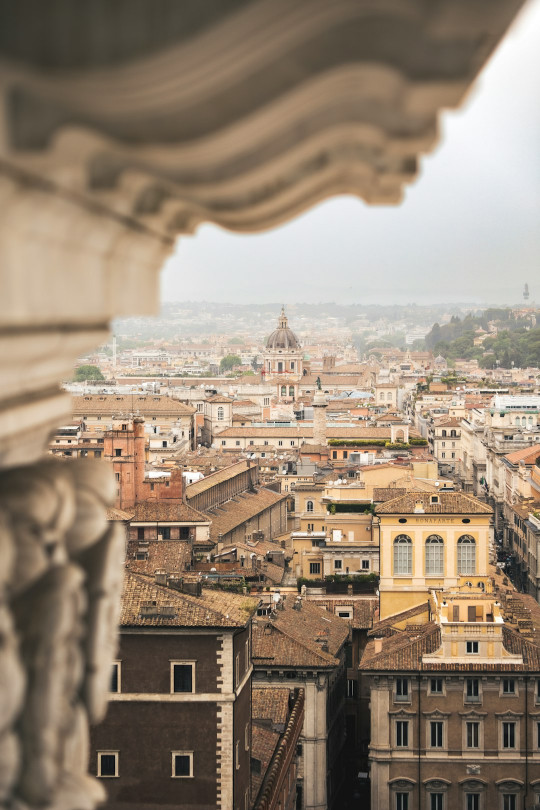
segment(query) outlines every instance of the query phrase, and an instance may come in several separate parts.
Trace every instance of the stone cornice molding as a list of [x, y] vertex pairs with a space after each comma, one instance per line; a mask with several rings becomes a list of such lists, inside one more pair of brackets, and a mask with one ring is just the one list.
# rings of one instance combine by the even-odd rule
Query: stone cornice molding
[[[90, 58], [68, 71], [34, 66], [11, 52], [2, 65], [5, 106], [3, 155], [9, 162], [55, 180], [73, 192], [87, 194], [116, 215], [139, 218], [142, 225], [167, 235], [191, 231], [202, 221], [211, 221], [233, 230], [254, 231], [275, 226], [333, 194], [352, 193], [371, 203], [394, 204], [401, 200], [404, 186], [416, 177], [419, 156], [436, 146], [439, 110], [458, 105], [520, 6], [523, 0], [439, 0], [427, 9], [420, 0], [336, 0], [330, 4], [324, 0], [252, 0], [200, 28], [193, 36], [143, 55], [136, 48], [117, 65], [104, 65]], [[71, 19], [68, 13], [62, 23], [70, 30]], [[53, 17], [48, 30], [61, 25]], [[123, 14], [120, 5], [110, 16]]]

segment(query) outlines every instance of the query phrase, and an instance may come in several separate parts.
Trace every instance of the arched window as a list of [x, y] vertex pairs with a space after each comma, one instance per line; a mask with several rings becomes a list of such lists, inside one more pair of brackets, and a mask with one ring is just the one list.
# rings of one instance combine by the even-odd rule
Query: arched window
[[450, 437], [455, 438], [457, 435], [455, 428], [450, 431]]
[[458, 539], [457, 554], [458, 574], [465, 575], [476, 574], [476, 543], [474, 538], [470, 535], [463, 535]]
[[306, 503], [306, 511], [309, 512], [313, 512], [314, 510], [314, 505], [313, 501], [309, 500]]
[[520, 426], [520, 418], [519, 416], [515, 418], [515, 422], [516, 426]]
[[289, 386], [289, 396], [293, 397], [294, 395], [294, 388], [293, 386]]
[[217, 417], [218, 421], [222, 421], [224, 418], [224, 411], [223, 407], [219, 406], [217, 410]]
[[287, 392], [287, 390], [286, 386], [281, 386], [281, 396], [286, 396]]
[[425, 572], [426, 576], [443, 575], [444, 571], [444, 542], [441, 536], [434, 534], [426, 538], [425, 549]]
[[389, 392], [387, 394], [387, 400], [390, 401], [392, 400], [392, 394], [393, 393]]
[[442, 431], [442, 437], [446, 437], [447, 436], [447, 432], [444, 428]]
[[404, 534], [399, 534], [394, 541], [394, 575], [412, 575], [412, 541], [410, 537]]
[[522, 417], [522, 426], [526, 426], [526, 417]]
[[529, 416], [528, 419], [529, 424], [532, 425], [533, 423], [533, 417], [531, 416]]

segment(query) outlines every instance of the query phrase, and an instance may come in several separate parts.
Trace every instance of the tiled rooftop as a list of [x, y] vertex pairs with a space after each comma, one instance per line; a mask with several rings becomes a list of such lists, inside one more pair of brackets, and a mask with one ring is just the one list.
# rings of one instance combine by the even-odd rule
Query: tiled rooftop
[[229, 465], [223, 469], [217, 471], [208, 475], [200, 480], [188, 485], [185, 489], [185, 495], [187, 500], [206, 491], [216, 485], [229, 480], [250, 467], [250, 463], [245, 459], [234, 464]]
[[[283, 601], [283, 609], [278, 608], [275, 612], [275, 618], [259, 617], [253, 627], [253, 657], [255, 665], [271, 667], [277, 666], [290, 668], [301, 667], [327, 668], [336, 666], [337, 662], [336, 656], [348, 637], [349, 631], [347, 624], [341, 619], [324, 610], [318, 605], [301, 599], [301, 610], [294, 610], [292, 605], [296, 602], [294, 595], [288, 595]], [[328, 652], [322, 649], [322, 643], [325, 639], [328, 645]], [[321, 638], [321, 644], [315, 639]]]
[[225, 535], [266, 509], [286, 500], [287, 494], [282, 495], [265, 488], [261, 488], [255, 493], [246, 492], [239, 495], [222, 505], [211, 510], [206, 513], [212, 522], [210, 529], [210, 537], [216, 543], [221, 535]]
[[[122, 628], [142, 626], [171, 627], [242, 627], [246, 625], [250, 617], [257, 607], [259, 600], [248, 596], [204, 588], [200, 597], [178, 592], [173, 589], [156, 585], [153, 579], [127, 571], [125, 575], [120, 624]], [[154, 602], [158, 606], [171, 606], [176, 614], [172, 616], [159, 615], [151, 616], [142, 616], [141, 611], [144, 605]]]
[[209, 518], [205, 515], [182, 502], [169, 502], [166, 500], [155, 501], [149, 500], [137, 503], [131, 510], [133, 522], [151, 522], [188, 523], [192, 524], [209, 522]]
[[376, 514], [414, 514], [418, 503], [422, 503], [422, 508], [426, 514], [481, 514], [492, 515], [492, 509], [472, 496], [461, 492], [447, 492], [439, 491], [438, 496], [438, 502], [432, 504], [433, 493], [416, 490], [409, 492], [405, 495], [387, 501], [376, 508]]

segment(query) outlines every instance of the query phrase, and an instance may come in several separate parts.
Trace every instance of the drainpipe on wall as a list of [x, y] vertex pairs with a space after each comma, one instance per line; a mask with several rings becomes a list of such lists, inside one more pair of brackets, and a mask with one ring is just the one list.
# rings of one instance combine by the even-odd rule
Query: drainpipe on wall
[[529, 734], [528, 696], [529, 682], [529, 676], [525, 674], [525, 788], [524, 807], [527, 807], [528, 788], [529, 754], [529, 742], [528, 738]]
[[[420, 746], [421, 734], [421, 674], [419, 673], [417, 677], [418, 689], [418, 721], [417, 725], [418, 729], [417, 732], [418, 738], [417, 742], [418, 750], [418, 810], [421, 810], [421, 750]], [[422, 667], [422, 660], [420, 663], [420, 667]]]

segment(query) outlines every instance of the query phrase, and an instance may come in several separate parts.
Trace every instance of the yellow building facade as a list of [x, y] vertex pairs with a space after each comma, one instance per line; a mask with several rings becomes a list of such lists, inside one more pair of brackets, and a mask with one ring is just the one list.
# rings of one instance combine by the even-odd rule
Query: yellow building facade
[[441, 492], [434, 494], [427, 492], [413, 491], [377, 506], [376, 513], [379, 518], [380, 544], [380, 618], [382, 619], [426, 602], [430, 590], [488, 593], [490, 589], [489, 562], [492, 510], [472, 496], [459, 492]]

